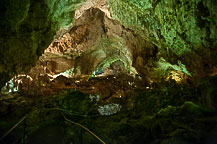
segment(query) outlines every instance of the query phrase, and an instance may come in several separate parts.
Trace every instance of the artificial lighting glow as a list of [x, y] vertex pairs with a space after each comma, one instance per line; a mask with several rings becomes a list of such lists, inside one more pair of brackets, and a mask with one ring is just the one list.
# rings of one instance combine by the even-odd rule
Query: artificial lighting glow
[[33, 78], [31, 76], [24, 74], [18, 74], [18, 75], [12, 78], [12, 80], [15, 80], [21, 77], [25, 77], [29, 79], [31, 80], [29, 81], [33, 81]]
[[68, 78], [72, 78], [74, 74], [73, 72], [74, 68], [70, 68], [72, 69], [69, 69], [64, 72], [57, 74], [53, 75], [49, 74], [47, 74], [50, 78], [51, 82], [52, 81], [59, 76], [64, 76]]
[[178, 83], [179, 83], [184, 79], [185, 75], [183, 72], [179, 71], [171, 71], [170, 74], [166, 79], [167, 80], [173, 79], [174, 80]]
[[80, 83], [80, 81], [78, 80], [76, 80], [75, 83]]
[[2, 87], [1, 92], [1, 93], [6, 95], [13, 92], [18, 92], [19, 88], [19, 86], [22, 82], [22, 80], [17, 79], [18, 77], [19, 76], [15, 77], [14, 77], [9, 81], [4, 84], [6, 85]]

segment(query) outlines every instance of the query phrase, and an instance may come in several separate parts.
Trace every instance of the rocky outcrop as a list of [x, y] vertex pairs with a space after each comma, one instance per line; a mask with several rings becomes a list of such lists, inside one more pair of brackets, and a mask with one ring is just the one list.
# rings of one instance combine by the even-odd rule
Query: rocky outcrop
[[[188, 1], [184, 0], [172, 1], [174, 0], [164, 1], [158, 0], [154, 1], [150, 0], [127, 1], [119, 0], [109, 0], [110, 11], [113, 18], [121, 22], [124, 26], [133, 30], [138, 34], [148, 41], [157, 46], [159, 52], [157, 57], [163, 57], [167, 61], [172, 64], [178, 64], [179, 61], [187, 66], [194, 79], [198, 79], [200, 77], [204, 77], [216, 74], [216, 70], [217, 42], [216, 44], [217, 36], [217, 26], [216, 24], [217, 4], [215, 0], [192, 0]], [[147, 65], [149, 62], [144, 61]], [[143, 51], [146, 49], [145, 46]]]
[[[76, 49], [84, 49], [88, 47], [88, 51], [84, 53], [85, 58], [88, 54], [89, 58], [84, 59], [80, 55], [80, 60], [75, 60], [82, 68], [81, 72], [90, 74], [97, 66], [97, 64], [103, 61], [112, 61], [104, 58], [108, 55], [101, 51], [95, 51], [97, 47], [106, 46], [98, 44], [107, 43], [106, 47], [118, 48], [123, 55], [123, 58], [136, 68], [140, 75], [156, 77], [162, 77], [162, 75], [156, 74], [154, 68], [161, 67], [161, 64], [167, 62], [167, 69], [164, 69], [164, 78], [168, 76], [172, 69], [178, 70], [171, 65], [182, 67], [183, 63], [186, 68], [178, 68], [179, 70], [195, 79], [199, 77], [204, 77], [216, 74], [216, 41], [217, 37], [216, 32], [216, 9], [217, 5], [214, 0], [205, 1], [201, 0], [196, 1], [192, 0], [187, 2], [183, 0], [177, 1], [151, 1], [147, 0], [143, 1], [129, 1], [127, 2], [120, 0], [115, 1], [109, 0], [107, 5], [107, 0], [90, 0], [84, 3], [79, 9], [75, 10], [82, 1], [74, 1], [70, 0], [66, 1], [49, 0], [34, 1], [30, 0], [20, 1], [11, 1], [1, 0], [1, 8], [4, 12], [1, 16], [1, 35], [0, 39], [2, 48], [0, 53], [2, 58], [0, 65], [1, 85], [16, 73], [29, 70], [36, 62], [38, 58], [46, 47], [50, 44], [57, 29], [57, 38], [61, 37], [70, 30], [74, 35], [69, 43], [77, 45]], [[81, 66], [84, 62], [86, 65], [88, 61], [94, 65], [88, 66]], [[74, 16], [77, 21], [72, 27]], [[95, 53], [95, 57], [90, 57], [91, 53]], [[104, 35], [104, 39], [98, 38]], [[111, 18], [119, 21], [111, 20]]]
[[[0, 100], [0, 143], [98, 143], [91, 135], [81, 130], [81, 125], [88, 128], [107, 143], [211, 143], [210, 141], [216, 141], [217, 79], [217, 75], [216, 44], [216, 15], [216, 0], [169, 0], [165, 1], [159, 0], [89, 0], [85, 2], [77, 0], [22, 0], [0, 0], [0, 7], [4, 13], [0, 17], [1, 25], [0, 38], [1, 43], [0, 56], [0, 87], [14, 75], [20, 73], [17, 77], [8, 82], [6, 86], [1, 89]], [[67, 79], [65, 72], [72, 77]], [[19, 92], [15, 93], [19, 88]]]
[[[138, 69], [142, 69], [144, 65], [140, 62], [144, 60], [140, 57], [140, 61], [134, 60], [136, 57], [138, 60], [142, 47], [141, 43], [148, 45], [148, 42], [142, 40], [140, 36], [136, 35], [131, 31], [123, 27], [118, 21], [110, 19], [108, 14], [104, 13], [105, 9], [91, 7], [83, 12], [81, 11], [82, 15], [76, 19], [72, 27], [68, 29], [65, 34], [56, 38], [52, 42], [40, 57], [35, 66], [31, 68], [30, 72], [25, 73], [33, 79], [31, 83], [27, 82], [27, 85], [21, 84], [26, 88], [21, 90], [33, 91], [36, 93], [43, 91], [56, 91], [64, 89], [75, 88], [80, 89], [79, 86], [75, 86], [76, 81], [80, 81], [85, 77], [86, 81], [82, 82], [86, 85], [85, 89], [90, 89], [87, 80], [98, 75], [103, 74], [102, 76], [112, 75], [117, 78], [121, 78], [120, 81], [126, 81], [125, 84], [127, 89], [133, 79], [131, 77], [136, 75], [137, 73], [133, 65]], [[107, 90], [105, 85], [105, 90], [99, 90], [98, 93], [102, 93], [102, 97], [110, 97], [110, 93], [114, 92], [115, 88]], [[149, 75], [139, 70], [139, 74], [145, 76]], [[66, 80], [66, 77], [74, 79]], [[31, 89], [27, 90], [29, 86], [30, 85]], [[153, 45], [149, 44], [151, 49]], [[57, 80], [49, 82], [56, 78]], [[65, 77], [57, 77], [62, 75]], [[105, 95], [103, 91], [105, 91]]]
[[[64, 120], [64, 116], [72, 121], [80, 124], [92, 131], [96, 135], [102, 139], [106, 143], [142, 144], [147, 143], [178, 143], [182, 144], [195, 143], [215, 143], [216, 139], [216, 131], [217, 117], [209, 109], [194, 102], [201, 93], [197, 91], [197, 87], [191, 88], [185, 86], [181, 87], [177, 84], [171, 85], [169, 87], [165, 85], [164, 89], [145, 91], [140, 89], [128, 91], [124, 98], [113, 97], [111, 103], [104, 103], [98, 100], [98, 95], [87, 94], [72, 90], [62, 92], [52, 97], [43, 97], [41, 100], [28, 97], [23, 97], [15, 96], [17, 98], [0, 101], [1, 110], [0, 113], [0, 135], [3, 136], [0, 143], [20, 143], [21, 140], [31, 144], [48, 143], [68, 143], [72, 142], [76, 144], [81, 143], [99, 143], [94, 137], [77, 125], [71, 124]], [[7, 132], [12, 127], [12, 131], [8, 135]], [[212, 86], [216, 87], [216, 82]], [[21, 121], [24, 117], [26, 121]]]
[[[47, 49], [45, 49], [44, 53], [39, 59], [36, 66], [30, 71], [30, 75], [33, 76], [32, 72], [40, 74], [46, 74], [46, 73], [51, 75], [66, 71], [68, 69], [74, 69], [74, 75], [91, 75], [100, 71], [104, 72], [106, 68], [115, 63], [119, 63], [120, 70], [125, 73], [130, 73], [131, 72], [135, 74], [136, 72], [133, 67], [134, 66], [139, 69], [145, 66], [140, 62], [144, 60], [140, 56], [140, 61], [134, 60], [139, 57], [143, 44], [149, 45], [150, 48], [154, 46], [143, 40], [140, 36], [136, 35], [131, 31], [125, 28], [117, 21], [110, 19], [108, 15], [103, 11], [107, 11], [104, 9], [92, 7], [82, 12], [82, 6], [80, 12], [82, 15], [78, 17], [73, 25], [64, 35], [59, 37], [54, 40]], [[121, 68], [123, 63], [125, 69]], [[45, 71], [38, 70], [42, 68]], [[141, 74], [144, 72], [140, 70]], [[118, 69], [116, 65], [116, 69]]]
[[74, 16], [74, 12], [77, 6], [82, 0], [78, 1], [70, 0], [65, 1], [53, 0], [37, 0], [39, 1], [31, 0], [2, 0], [0, 3], [1, 14], [0, 17], [1, 24], [0, 25], [0, 40], [1, 44], [0, 53], [1, 60], [0, 61], [0, 76], [1, 78], [0, 83], [0, 87], [13, 76], [17, 73], [30, 70], [31, 67], [34, 66], [39, 57], [42, 53], [48, 46], [52, 40], [57, 30], [61, 27], [62, 31], [73, 23]]
[[[69, 0], [65, 1], [51, 0], [41, 0], [36, 2], [32, 0], [18, 1], [9, 0], [11, 1], [1, 0], [1, 8], [4, 13], [0, 17], [2, 22], [0, 36], [1, 45], [0, 54], [1, 58], [0, 65], [1, 86], [8, 80], [17, 73], [29, 71], [32, 66], [34, 66], [39, 57], [48, 46], [53, 39], [56, 31], [56, 40], [65, 39], [60, 42], [54, 40], [52, 45], [58, 45], [58, 53], [65, 53], [66, 55], [61, 55], [61, 61], [67, 57], [68, 61], [71, 61], [68, 56], [69, 54], [73, 62], [65, 62], [63, 68], [59, 65], [54, 73], [61, 72], [73, 64], [75, 69], [81, 67], [81, 73], [86, 74], [90, 74], [98, 68], [108, 65], [117, 60], [121, 60], [129, 72], [132, 65], [142, 77], [154, 80], [170, 77], [175, 73], [175, 75], [188, 75], [194, 82], [203, 77], [214, 75], [217, 73], [216, 52], [216, 41], [217, 37], [216, 32], [216, 17], [217, 13], [216, 9], [217, 5], [215, 0], [193, 0], [189, 1], [181, 0], [175, 2], [171, 0], [166, 2], [162, 1], [138, 0], [140, 1], [107, 0], [99, 0], [77, 1]], [[52, 71], [54, 65], [58, 65], [52, 56], [52, 63], [49, 71]], [[74, 24], [74, 17], [76, 20]]]

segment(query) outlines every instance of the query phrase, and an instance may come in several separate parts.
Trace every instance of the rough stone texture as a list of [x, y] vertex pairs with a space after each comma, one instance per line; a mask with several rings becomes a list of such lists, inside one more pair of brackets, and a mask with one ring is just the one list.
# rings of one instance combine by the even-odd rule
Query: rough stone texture
[[74, 17], [74, 13], [77, 4], [83, 1], [81, 0], [68, 0], [64, 1], [54, 0], [1, 0], [0, 3], [1, 14], [0, 17], [1, 24], [0, 25], [0, 44], [1, 42], [0, 55], [1, 58], [0, 63], [0, 76], [1, 78], [0, 83], [0, 87], [9, 79], [17, 73], [24, 71], [28, 71], [36, 62], [38, 58], [42, 53], [43, 51], [50, 43], [52, 41], [56, 31], [61, 27], [65, 28], [66, 26], [70, 26], [73, 21]]
[[[107, 116], [100, 115], [98, 109], [108, 104], [107, 102], [105, 103], [92, 101], [90, 97], [91, 95], [72, 90], [67, 91], [63, 91], [54, 96], [48, 97], [44, 97], [41, 99], [20, 96], [15, 97], [17, 98], [0, 101], [1, 110], [0, 113], [0, 135], [2, 135], [15, 124], [25, 115], [27, 116], [25, 123], [25, 127], [26, 131], [24, 131], [24, 125], [22, 124], [16, 127], [8, 136], [3, 139], [2, 143], [15, 143], [25, 135], [26, 143], [42, 143], [41, 141], [48, 143], [54, 143], [54, 140], [61, 138], [64, 144], [69, 143], [73, 141], [76, 144], [81, 143], [97, 143], [97, 140], [77, 126], [64, 121], [63, 114], [70, 120], [81, 124], [89, 129], [106, 143], [117, 144], [115, 143], [131, 144], [158, 143], [156, 144], [164, 143], [199, 144], [206, 143], [212, 139], [216, 140], [216, 131], [217, 117], [207, 108], [196, 103], [198, 97], [201, 93], [198, 89], [203, 91], [201, 88], [195, 87], [190, 88], [185, 86], [181, 86], [174, 83], [174, 85], [164, 85], [163, 89], [145, 91], [141, 89], [133, 90], [128, 91], [124, 98], [119, 98], [113, 97], [113, 102], [109, 102], [118, 104], [122, 107], [117, 113]], [[211, 92], [206, 94], [215, 93], [214, 89], [216, 89], [216, 77], [215, 80], [210, 83], [204, 83], [204, 85], [210, 84]], [[60, 130], [56, 129], [56, 127], [60, 127], [64, 128], [64, 133]], [[107, 107], [109, 111], [114, 109]]]
[[217, 50], [216, 52], [217, 42], [217, 28], [216, 24], [217, 20], [217, 2], [214, 0], [189, 0], [191, 1], [184, 0], [180, 0], [176, 1], [172, 0], [167, 1], [159, 0], [133, 0], [129, 1], [121, 0], [109, 0], [110, 11], [112, 18], [119, 20], [125, 27], [132, 29], [148, 41], [156, 45], [159, 51], [158, 56], [163, 57], [169, 62], [173, 64], [177, 64], [179, 60], [186, 65], [188, 70], [192, 73], [194, 77], [202, 77], [211, 75], [215, 72], [217, 59], [216, 58]]
[[[134, 34], [133, 32], [125, 28], [117, 21], [109, 18], [109, 13], [106, 14], [107, 11], [104, 9], [96, 7], [97, 8], [92, 7], [84, 11], [83, 8], [86, 4], [76, 11], [77, 17], [73, 25], [64, 35], [59, 37], [54, 40], [46, 50], [45, 48], [44, 54], [40, 57], [38, 62], [36, 66], [30, 71], [38, 71], [38, 75], [47, 73], [50, 74], [57, 74], [66, 71], [67, 69], [74, 68], [74, 74], [78, 73], [86, 75], [91, 75], [94, 71], [103, 70], [108, 67], [113, 63], [120, 61], [125, 65], [126, 73], [132, 71], [132, 66], [136, 67], [141, 74], [147, 75], [142, 71], [144, 64], [140, 62], [143, 61], [143, 57], [141, 57], [141, 50], [143, 45], [149, 46], [150, 50], [154, 46], [150, 44], [139, 36]], [[44, 66], [44, 71], [46, 71], [42, 73], [39, 69]], [[78, 16], [81, 12], [82, 15]], [[135, 59], [140, 59], [140, 61]], [[149, 55], [149, 53], [145, 55]]]
[[[12, 76], [21, 71], [28, 71], [51, 41], [55, 32], [59, 27], [63, 27], [57, 33], [57, 37], [40, 58], [36, 67], [32, 69], [30, 73], [36, 71], [39, 76], [39, 81], [31, 81], [27, 76], [22, 88], [26, 93], [13, 94], [6, 96], [1, 96], [0, 107], [0, 132], [1, 136], [17, 123], [23, 116], [27, 116], [25, 123], [18, 126], [2, 141], [6, 143], [16, 143], [20, 141], [28, 143], [54, 142], [73, 143], [98, 143], [87, 133], [82, 133], [80, 127], [69, 125], [64, 120], [63, 113], [71, 120], [79, 123], [88, 128], [107, 143], [207, 143], [209, 139], [216, 141], [217, 80], [216, 76], [205, 78], [199, 85], [177, 84], [173, 79], [187, 79], [190, 75], [194, 80], [209, 76], [216, 75], [216, 11], [216, 0], [197, 0], [193, 1], [181, 0], [174, 1], [150, 0], [109, 0], [111, 15], [104, 0], [94, 1], [89, 0], [75, 12], [75, 24], [70, 26], [74, 6], [79, 1], [56, 0], [38, 1], [28, 0], [24, 1], [2, 0], [0, 4], [4, 14], [0, 16], [1, 24], [1, 47], [0, 54], [2, 58], [0, 62], [0, 86]], [[127, 73], [131, 70], [128, 66], [134, 66], [141, 77], [160, 78], [167, 78], [168, 81], [160, 83], [160, 87], [154, 83], [149, 87], [139, 86], [143, 81], [137, 76], [137, 80], [121, 73], [118, 77], [110, 76], [102, 78], [87, 78], [70, 80], [63, 76], [59, 76], [52, 83], [48, 77], [39, 74], [52, 73], [58, 73], [72, 67], [76, 69], [77, 73], [90, 75], [95, 69], [109, 67], [117, 71]], [[121, 105], [120, 111], [110, 116], [100, 116], [98, 108], [110, 103], [117, 103]], [[67, 87], [71, 90], [52, 95], [57, 91]], [[99, 97], [100, 101], [94, 101], [90, 99], [93, 94]], [[79, 92], [73, 89], [79, 90], [87, 94]]]
[[[216, 51], [217, 29], [216, 24], [217, 20], [217, 4], [215, 0], [192, 0], [188, 1], [184, 0], [175, 1], [171, 0], [167, 1], [139, 0], [137, 1], [133, 0], [129, 1], [119, 0], [108, 0], [109, 10], [106, 0], [88, 0], [81, 6], [79, 5], [83, 0], [68, 0], [64, 1], [54, 0], [41, 0], [37, 1], [31, 0], [27, 0], [23, 1], [19, 0], [2, 0], [0, 3], [2, 13], [0, 17], [1, 23], [1, 28], [0, 37], [1, 45], [0, 54], [1, 58], [0, 65], [1, 86], [13, 75], [22, 71], [28, 71], [36, 62], [43, 51], [49, 44], [58, 28], [57, 37], [61, 37], [65, 33], [72, 27], [74, 17], [81, 20], [75, 25], [81, 32], [84, 24], [87, 19], [84, 15], [82, 20], [81, 16], [92, 8], [91, 13], [95, 13], [93, 9], [99, 9], [104, 12], [105, 17], [98, 21], [94, 21], [96, 25], [91, 27], [88, 32], [93, 33], [103, 31], [94, 34], [89, 35], [96, 38], [105, 33], [110, 38], [115, 36], [120, 37], [115, 43], [123, 42], [131, 50], [123, 48], [123, 53], [129, 51], [129, 55], [127, 57], [131, 59], [133, 65], [141, 75], [150, 75], [154, 73], [153, 69], [161, 62], [161, 58], [173, 65], [178, 65], [182, 64], [186, 65], [187, 73], [183, 70], [185, 74], [189, 74], [196, 80], [200, 77], [204, 77], [216, 74]], [[96, 45], [96, 39], [92, 38], [93, 42], [89, 41], [87, 46]], [[119, 25], [117, 21], [110, 22], [111, 17], [121, 22]], [[123, 28], [127, 28], [132, 29], [123, 33]], [[103, 29], [106, 27], [111, 27], [114, 29]], [[162, 77], [158, 74], [153, 77]], [[102, 60], [96, 59], [96, 63]], [[171, 71], [167, 71], [167, 76]], [[88, 33], [82, 33], [86, 36]], [[90, 59], [86, 61], [95, 61]], [[80, 8], [75, 11], [78, 6]], [[91, 69], [90, 67], [85, 67]]]
[[[75, 0], [60, 1], [54, 0], [42, 0], [38, 1], [28, 0], [23, 1], [1, 0], [1, 11], [3, 12], [0, 18], [1, 20], [1, 49], [0, 56], [2, 57], [0, 64], [1, 85], [16, 73], [29, 70], [36, 62], [36, 61], [43, 51], [49, 44], [58, 28], [57, 37], [60, 37], [70, 29], [74, 27], [78, 33], [83, 34], [79, 37], [85, 37], [92, 40], [86, 43], [85, 47], [99, 47], [97, 43], [102, 43], [105, 39], [98, 40], [97, 38], [105, 34], [110, 38], [118, 39], [113, 45], [125, 45], [121, 51], [129, 59], [131, 59], [133, 65], [141, 75], [148, 76], [154, 73], [153, 68], [156, 67], [155, 62], [159, 61], [162, 56], [166, 61], [174, 65], [178, 65], [182, 64], [186, 65], [186, 70], [192, 75], [194, 80], [198, 77], [203, 77], [216, 74], [216, 42], [217, 38], [216, 31], [217, 31], [216, 24], [217, 6], [216, 1], [212, 0], [205, 1], [201, 0], [195, 0], [187, 1], [183, 0], [175, 1], [164, 1], [138, 0], [140, 1], [109, 0], [109, 10], [106, 0], [90, 0], [84, 3], [80, 8], [75, 11], [81, 1]], [[99, 63], [104, 57], [96, 56], [85, 60], [94, 63]], [[96, 65], [82, 67], [84, 73], [88, 73], [95, 69]], [[93, 15], [96, 9], [103, 11], [102, 16]], [[121, 22], [121, 25], [116, 21], [110, 22], [111, 17]], [[75, 18], [79, 20], [72, 26], [75, 13]], [[131, 29], [123, 32], [124, 27]], [[162, 77], [158, 74], [153, 77]], [[91, 22], [88, 24], [83, 24], [87, 21]], [[89, 30], [84, 30], [86, 26]], [[95, 54], [100, 52], [95, 50]], [[89, 69], [89, 72], [84, 69]]]

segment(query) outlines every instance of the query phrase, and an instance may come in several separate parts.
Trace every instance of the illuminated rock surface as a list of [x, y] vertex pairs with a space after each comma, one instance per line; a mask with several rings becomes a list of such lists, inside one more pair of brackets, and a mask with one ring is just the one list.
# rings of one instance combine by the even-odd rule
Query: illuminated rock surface
[[[80, 123], [98, 136], [106, 143], [119, 144], [149, 143], [154, 144], [181, 143], [205, 143], [212, 144], [216, 143], [217, 105], [217, 48], [217, 2], [213, 0], [180, 0], [176, 1], [172, 0], [162, 1], [156, 0], [38, 0], [0, 0], [0, 7], [0, 44], [0, 86], [1, 90], [0, 97], [0, 143], [7, 144], [24, 143], [35, 144], [56, 144], [77, 144], [82, 143], [87, 144], [100, 143], [96, 138], [79, 126]], [[67, 119], [73, 121], [71, 125]], [[6, 132], [12, 127], [12, 131]], [[19, 125], [14, 125], [20, 121]]]

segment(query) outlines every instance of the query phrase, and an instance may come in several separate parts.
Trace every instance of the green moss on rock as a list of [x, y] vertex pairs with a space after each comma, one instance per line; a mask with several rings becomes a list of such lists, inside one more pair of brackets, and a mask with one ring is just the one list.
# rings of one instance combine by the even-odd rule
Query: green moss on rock
[[204, 65], [208, 63], [213, 66], [216, 65], [216, 60], [217, 34], [213, 32], [216, 31], [216, 9], [217, 5], [216, 1], [210, 0], [207, 1], [203, 0], [192, 0], [188, 1], [184, 0], [180, 0], [176, 1], [172, 0], [167, 1], [157, 0], [140, 0], [136, 1], [132, 0], [131, 1], [121, 0], [109, 0], [109, 4], [111, 13], [113, 18], [119, 20], [124, 26], [133, 30], [138, 34], [148, 41], [152, 43], [158, 47], [159, 55], [165, 58], [169, 62], [173, 64], [178, 62], [180, 60], [195, 77], [202, 77], [207, 74], [207, 69]]

